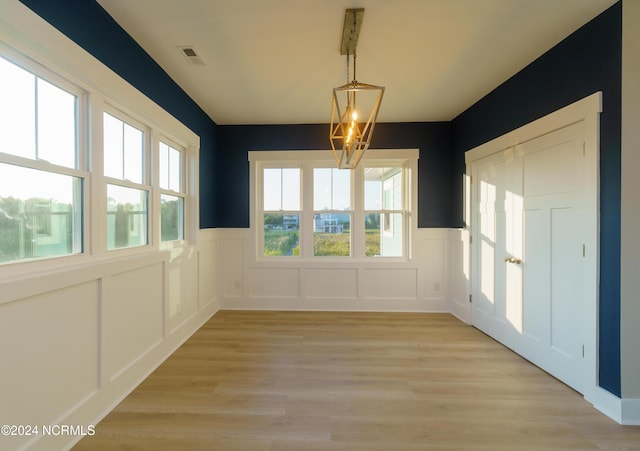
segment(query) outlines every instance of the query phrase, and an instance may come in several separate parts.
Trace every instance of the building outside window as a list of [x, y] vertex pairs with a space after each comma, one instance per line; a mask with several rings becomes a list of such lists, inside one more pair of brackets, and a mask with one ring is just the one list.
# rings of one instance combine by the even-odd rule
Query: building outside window
[[313, 256], [323, 256], [346, 257], [351, 256], [351, 228], [353, 213], [351, 208], [352, 202], [352, 192], [351, 188], [352, 176], [352, 170], [341, 170], [336, 168], [314, 167], [313, 174], [314, 244]]

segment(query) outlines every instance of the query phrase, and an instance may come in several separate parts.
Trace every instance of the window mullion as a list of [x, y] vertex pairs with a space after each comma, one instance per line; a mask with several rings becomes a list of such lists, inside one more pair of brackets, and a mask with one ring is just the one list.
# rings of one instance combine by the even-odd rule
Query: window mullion
[[363, 258], [365, 254], [365, 250], [364, 209], [364, 172], [363, 165], [359, 165], [356, 169], [352, 171], [352, 211], [353, 211], [351, 228], [352, 250], [352, 256], [355, 258]]
[[149, 215], [148, 224], [149, 234], [148, 243], [153, 246], [158, 246], [162, 240], [161, 237], [161, 193], [159, 187], [159, 147], [158, 136], [152, 127], [145, 135], [143, 143], [143, 156], [142, 167], [144, 174], [143, 181], [150, 185], [151, 189], [149, 196], [148, 215]]
[[35, 144], [35, 159], [39, 161], [39, 114], [38, 109], [39, 111], [38, 77], [34, 75], [34, 125], [35, 123], [34, 130], [35, 134], [34, 138]]
[[122, 121], [121, 126], [121, 132], [120, 134], [122, 142], [121, 143], [122, 154], [121, 155], [122, 159], [121, 172], [121, 176], [122, 180], [125, 180], [125, 167], [126, 161], [125, 140], [125, 126], [124, 121]]
[[301, 180], [302, 198], [302, 215], [300, 235], [301, 237], [301, 256], [306, 258], [313, 257], [314, 212], [313, 197], [313, 166], [309, 163], [304, 163], [302, 167]]

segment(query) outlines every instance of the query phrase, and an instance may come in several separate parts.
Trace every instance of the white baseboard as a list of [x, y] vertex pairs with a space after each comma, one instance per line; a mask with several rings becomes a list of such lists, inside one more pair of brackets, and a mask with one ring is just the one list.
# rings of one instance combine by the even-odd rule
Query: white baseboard
[[447, 300], [442, 298], [428, 299], [371, 299], [349, 298], [334, 298], [268, 297], [231, 297], [223, 298], [220, 308], [231, 310], [280, 310], [303, 311], [341, 311], [396, 312], [419, 312], [440, 313], [449, 312], [449, 304]]
[[586, 400], [592, 403], [595, 408], [621, 425], [640, 425], [640, 399], [620, 398], [599, 387], [593, 391], [589, 397], [585, 396]]
[[622, 415], [622, 419], [621, 424], [625, 425], [629, 425], [640, 426], [640, 399], [621, 399]]

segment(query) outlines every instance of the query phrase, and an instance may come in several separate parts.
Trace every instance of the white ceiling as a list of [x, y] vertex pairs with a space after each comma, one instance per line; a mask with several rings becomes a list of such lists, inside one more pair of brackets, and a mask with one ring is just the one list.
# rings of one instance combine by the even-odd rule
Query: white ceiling
[[[613, 4], [615, 0], [96, 0], [156, 61], [217, 124], [329, 123], [332, 87], [346, 83], [346, 57], [339, 54], [345, 8], [364, 7], [365, 12], [358, 44], [357, 81], [386, 86], [379, 122], [449, 121], [554, 45]], [[205, 66], [190, 65], [177, 46], [194, 46], [205, 62]]]

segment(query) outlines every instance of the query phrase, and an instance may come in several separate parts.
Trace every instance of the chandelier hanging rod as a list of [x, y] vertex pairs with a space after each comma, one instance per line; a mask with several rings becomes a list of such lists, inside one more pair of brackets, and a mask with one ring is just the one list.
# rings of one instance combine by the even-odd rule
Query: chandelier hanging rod
[[357, 8], [355, 9], [346, 9], [345, 14], [340, 52], [341, 55], [355, 55], [359, 35], [361, 29], [364, 12], [364, 8]]

